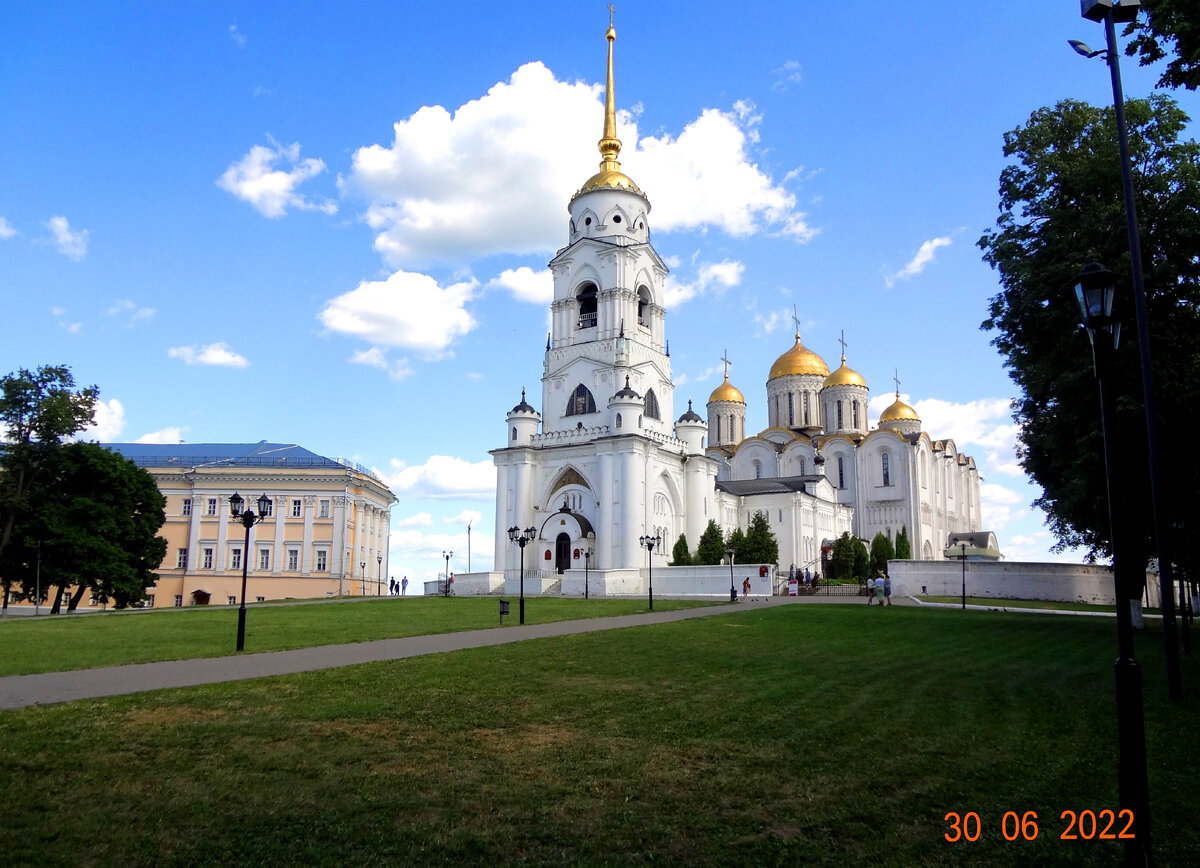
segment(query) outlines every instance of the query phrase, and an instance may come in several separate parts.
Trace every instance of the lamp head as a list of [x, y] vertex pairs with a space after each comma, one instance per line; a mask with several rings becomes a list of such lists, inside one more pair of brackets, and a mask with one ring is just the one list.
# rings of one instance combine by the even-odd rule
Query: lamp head
[[508, 528], [507, 532], [509, 539], [514, 542], [517, 540], [520, 533], [520, 529], [515, 526]]
[[235, 492], [229, 499], [232, 517], [240, 517], [243, 511], [245, 500], [241, 497], [239, 493]]
[[1090, 262], [1083, 266], [1073, 283], [1081, 320], [1093, 338], [1096, 331], [1103, 330], [1113, 335], [1115, 347], [1119, 338], [1120, 324], [1112, 318], [1112, 307], [1115, 294], [1115, 275], [1100, 263]]
[[1072, 39], [1067, 41], [1074, 51], [1084, 57], [1089, 59], [1106, 53], [1104, 50], [1092, 50], [1089, 45], [1079, 40]]
[[536, 528], [531, 526], [525, 529], [524, 535], [527, 541], [531, 541], [535, 539], [537, 535], [537, 531]]
[[1102, 22], [1110, 13], [1115, 23], [1126, 23], [1134, 20], [1141, 6], [1140, 0], [1081, 0], [1081, 16], [1096, 22]]
[[257, 502], [259, 510], [258, 515], [262, 517], [267, 515], [271, 507], [272, 501], [264, 492], [258, 499]]

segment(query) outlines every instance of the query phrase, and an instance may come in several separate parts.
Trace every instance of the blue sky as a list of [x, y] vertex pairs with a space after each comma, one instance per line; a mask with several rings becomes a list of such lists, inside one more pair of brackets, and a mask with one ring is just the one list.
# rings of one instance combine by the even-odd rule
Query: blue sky
[[[9, 5], [0, 15], [0, 99], [6, 123], [0, 151], [0, 276], [5, 312], [0, 371], [59, 362], [102, 390], [97, 439], [205, 442], [285, 441], [373, 466], [394, 490], [391, 574], [430, 578], [453, 548], [452, 570], [465, 571], [469, 520], [473, 570], [491, 567], [494, 484], [488, 450], [504, 443], [505, 417], [525, 386], [536, 400], [547, 328], [548, 258], [566, 242], [568, 198], [596, 169], [602, 120], [606, 3], [62, 3]], [[974, 243], [995, 221], [1003, 134], [1062, 97], [1111, 103], [1107, 68], [1071, 52], [1068, 37], [1102, 45], [1102, 28], [1080, 18], [1075, 0], [918, 4], [625, 2], [616, 9], [616, 89], [624, 170], [649, 194], [654, 245], [672, 267], [667, 318], [679, 416], [691, 397], [699, 410], [720, 379], [722, 352], [749, 404], [748, 431], [766, 427], [765, 380], [771, 362], [791, 345], [793, 306], [806, 344], [835, 368], [845, 330], [848, 363], [868, 380], [873, 418], [892, 400], [894, 370], [932, 437], [950, 437], [981, 466], [985, 521], [1010, 559], [1061, 559], [1031, 502], [1039, 493], [1016, 467], [1008, 405], [1015, 391], [980, 324], [999, 285]], [[1146, 96], [1158, 73], [1123, 62], [1127, 96]], [[1174, 94], [1195, 115], [1197, 96]]]

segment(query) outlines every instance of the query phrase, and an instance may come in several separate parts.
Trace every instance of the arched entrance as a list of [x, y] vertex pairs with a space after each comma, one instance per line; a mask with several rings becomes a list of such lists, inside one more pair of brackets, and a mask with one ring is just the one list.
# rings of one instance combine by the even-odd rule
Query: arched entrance
[[570, 552], [571, 543], [570, 536], [566, 533], [559, 533], [556, 539], [555, 552], [555, 569], [561, 575], [565, 570], [570, 568]]

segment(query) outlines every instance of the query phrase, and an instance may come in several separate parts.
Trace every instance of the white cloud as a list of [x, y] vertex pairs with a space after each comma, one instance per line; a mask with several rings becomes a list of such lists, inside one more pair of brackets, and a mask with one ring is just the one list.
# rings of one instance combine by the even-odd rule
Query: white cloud
[[906, 279], [921, 273], [934, 259], [937, 248], [952, 244], [952, 239], [948, 236], [944, 236], [925, 241], [913, 258], [901, 269], [893, 274], [885, 276], [885, 283], [890, 288], [899, 280]]
[[239, 31], [236, 24], [229, 25], [228, 31], [231, 39], [239, 48], [244, 48], [247, 41], [246, 36]]
[[664, 284], [664, 305], [669, 308], [676, 308], [699, 295], [707, 293], [710, 289], [718, 295], [727, 288], [739, 285], [745, 268], [744, 264], [739, 261], [727, 259], [717, 263], [702, 263], [698, 266], [695, 279], [690, 283], [684, 282], [673, 275], [668, 275]]
[[1023, 518], [1028, 510], [1015, 508], [1026, 500], [1025, 496], [1003, 485], [985, 482], [980, 484], [980, 499], [983, 527], [998, 533], [1011, 522]]
[[168, 349], [168, 357], [181, 359], [188, 365], [205, 365], [244, 368], [250, 364], [247, 359], [234, 351], [224, 342], [217, 342], [196, 348], [191, 346], [172, 347]]
[[0, 239], [7, 239], [13, 237], [18, 234], [17, 230], [12, 226], [6, 218], [0, 216]]
[[376, 346], [398, 346], [436, 356], [457, 338], [471, 331], [477, 323], [465, 308], [478, 284], [474, 279], [443, 288], [431, 277], [418, 273], [398, 271], [383, 281], [364, 281], [354, 290], [329, 301], [319, 315], [320, 322], [329, 330], [358, 337]]
[[764, 336], [773, 333], [777, 327], [781, 325], [786, 321], [788, 316], [786, 312], [777, 311], [773, 311], [764, 316], [758, 313], [754, 313], [754, 321], [757, 327], [757, 336]]
[[516, 269], [507, 269], [487, 283], [485, 289], [506, 289], [518, 300], [546, 306], [553, 300], [553, 278], [549, 269], [535, 272], [529, 266], [522, 266]]
[[187, 428], [175, 427], [169, 427], [145, 434], [137, 438], [134, 442], [138, 443], [155, 444], [177, 444], [183, 442], [182, 434]]
[[114, 398], [106, 402], [98, 400], [94, 407], [94, 416], [92, 424], [77, 434], [75, 439], [82, 441], [111, 442], [117, 441], [126, 424], [125, 411], [119, 400]]
[[771, 90], [782, 93], [789, 90], [790, 86], [800, 84], [803, 79], [800, 63], [793, 60], [788, 60], [772, 72], [773, 81], [771, 85]]
[[[407, 528], [390, 531], [389, 548], [397, 579], [406, 574], [410, 581], [409, 594], [415, 593], [411, 582], [433, 579], [445, 570], [446, 562], [442, 553], [454, 552], [449, 563], [451, 573], [467, 572], [468, 538], [464, 527], [460, 533], [425, 533], [420, 530]], [[473, 533], [470, 542], [475, 554], [472, 565], [475, 571], [489, 569], [491, 564], [492, 536]]]
[[[337, 213], [337, 205], [330, 200], [314, 201], [296, 192], [296, 188], [302, 183], [324, 172], [326, 167], [322, 160], [314, 158], [300, 159], [300, 144], [283, 145], [271, 139], [272, 148], [256, 145], [239, 161], [231, 164], [217, 181], [218, 186], [252, 205], [265, 217], [276, 218], [284, 216], [289, 208], [320, 211], [329, 214]], [[287, 171], [274, 167], [278, 161], [291, 168]]]
[[86, 255], [90, 230], [72, 230], [66, 217], [60, 216], [54, 216], [45, 224], [53, 234], [55, 243], [60, 253], [75, 261], [81, 261]]
[[366, 350], [357, 351], [349, 358], [351, 363], [374, 367], [387, 372], [390, 378], [397, 381], [405, 379], [413, 374], [413, 370], [407, 358], [403, 358], [392, 362], [388, 361], [386, 350], [379, 347], [372, 347]]
[[396, 522], [396, 527], [430, 527], [433, 523], [433, 519], [431, 514], [426, 512], [422, 512]]
[[422, 465], [411, 466], [398, 459], [391, 460], [391, 473], [381, 473], [382, 477], [396, 495], [401, 496], [438, 498], [457, 497], [476, 499], [492, 499], [495, 495], [495, 467], [491, 460], [473, 463], [451, 456], [433, 455]]
[[482, 513], [475, 510], [463, 510], [458, 515], [443, 519], [443, 523], [450, 524], [472, 525], [473, 529], [477, 529], [478, 524], [482, 519]]
[[677, 388], [692, 383], [704, 383], [715, 375], [722, 374], [724, 369], [723, 364], [718, 364], [710, 367], [693, 377], [683, 374], [679, 374], [675, 379], [675, 384]]
[[[541, 62], [523, 64], [510, 78], [452, 112], [441, 106], [427, 106], [395, 124], [393, 144], [362, 147], [354, 154], [352, 170], [341, 182], [344, 192], [361, 194], [368, 201], [367, 222], [376, 231], [375, 248], [393, 265], [416, 261], [473, 258], [495, 253], [538, 253], [555, 250], [567, 235], [562, 204], [594, 170], [599, 158], [595, 143], [603, 118], [601, 85], [560, 82]], [[650, 194], [659, 203], [651, 218], [657, 230], [717, 227], [738, 237], [767, 229], [805, 241], [814, 233], [795, 208], [795, 198], [749, 160], [745, 147], [756, 139], [759, 117], [749, 104], [738, 103], [731, 112], [707, 109], [676, 137], [665, 135], [639, 140], [633, 113], [620, 112], [618, 133], [623, 142], [622, 167], [631, 177], [653, 178]]]
[[128, 315], [126, 326], [132, 327], [140, 323], [152, 319], [156, 312], [154, 308], [140, 307], [130, 300], [121, 299], [114, 302], [105, 312], [106, 316]]

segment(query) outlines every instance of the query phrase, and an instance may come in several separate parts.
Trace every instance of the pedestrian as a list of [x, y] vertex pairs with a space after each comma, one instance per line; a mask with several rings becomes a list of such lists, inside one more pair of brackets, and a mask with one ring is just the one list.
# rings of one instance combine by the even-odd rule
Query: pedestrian
[[749, 597], [751, 585], [750, 584], [750, 579], [748, 576], [744, 578], [743, 585], [743, 597], [747, 598]]
[[884, 596], [885, 584], [883, 579], [881, 578], [875, 580], [875, 600], [877, 605], [882, 606], [884, 605]]
[[409, 583], [406, 575], [402, 579], [401, 585], [402, 595], [406, 595], [407, 588]]
[[804, 572], [804, 583], [806, 586], [811, 585], [812, 579], [812, 575], [810, 570], [807, 566]]
[[867, 605], [871, 605], [874, 600], [874, 587], [875, 583], [873, 579], [868, 578], [866, 583]]
[[885, 576], [884, 581], [884, 596], [886, 603], [886, 605], [891, 606], [891, 585], [890, 576]]

